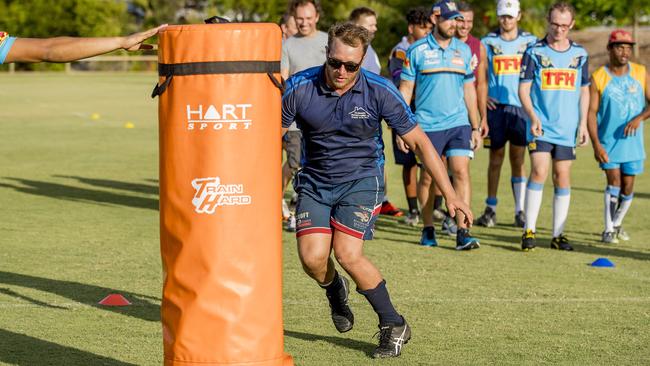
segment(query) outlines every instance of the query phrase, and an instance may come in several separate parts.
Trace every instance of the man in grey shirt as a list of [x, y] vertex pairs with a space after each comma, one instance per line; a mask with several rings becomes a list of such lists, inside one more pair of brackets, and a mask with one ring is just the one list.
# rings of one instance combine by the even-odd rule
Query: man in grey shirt
[[[366, 7], [358, 7], [352, 11], [349, 17], [349, 21], [355, 24], [363, 27], [369, 31], [372, 39], [377, 31], [377, 17], [376, 13], [373, 9]], [[378, 56], [370, 44], [367, 51], [363, 61], [362, 67], [376, 74], [380, 74], [381, 70], [381, 65]]]
[[[326, 59], [326, 49], [328, 34], [316, 29], [320, 14], [320, 6], [318, 0], [293, 0], [289, 6], [289, 11], [295, 20], [298, 29], [298, 33], [284, 41], [282, 48], [281, 67], [281, 75], [285, 80], [296, 73], [312, 67], [324, 64]], [[301, 153], [301, 134], [294, 121], [283, 140], [283, 146], [287, 158], [282, 169], [282, 178], [283, 196], [288, 184], [300, 167]], [[283, 197], [283, 214], [288, 220], [287, 231], [295, 231], [295, 216], [289, 212], [286, 202]]]

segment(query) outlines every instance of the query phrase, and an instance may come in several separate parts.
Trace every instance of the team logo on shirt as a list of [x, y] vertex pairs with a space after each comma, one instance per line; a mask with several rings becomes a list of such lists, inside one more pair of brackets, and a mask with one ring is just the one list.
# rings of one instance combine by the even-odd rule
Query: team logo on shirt
[[196, 191], [192, 203], [195, 208], [195, 212], [202, 214], [213, 214], [218, 206], [233, 206], [250, 205], [252, 200], [250, 195], [244, 195], [244, 186], [241, 184], [221, 184], [219, 177], [208, 177], [206, 178], [197, 178], [192, 181], [192, 186]]
[[573, 69], [567, 69], [553, 68], [551, 69], [543, 69], [541, 72], [542, 90], [575, 90], [577, 74], [577, 70]]
[[521, 65], [522, 55], [511, 55], [507, 56], [493, 56], [493, 66], [494, 74], [499, 75], [512, 75], [519, 74], [521, 70]]
[[349, 114], [352, 119], [366, 119], [370, 118], [370, 114], [364, 109], [360, 107], [356, 106], [353, 111], [349, 113]]
[[582, 56], [577, 56], [573, 58], [571, 64], [570, 62], [569, 68], [571, 68], [578, 69], [581, 64]]
[[5, 32], [0, 32], [0, 47], [4, 42], [7, 37], [8, 39], [8, 34]]
[[187, 129], [192, 131], [195, 130], [201, 131], [206, 130], [247, 130], [251, 128], [253, 122], [250, 116], [250, 109], [253, 107], [252, 104], [223, 104], [219, 110], [213, 105], [200, 105], [196, 106], [186, 105]]
[[496, 44], [489, 44], [491, 51], [493, 55], [500, 55], [504, 52], [503, 51], [500, 45]]

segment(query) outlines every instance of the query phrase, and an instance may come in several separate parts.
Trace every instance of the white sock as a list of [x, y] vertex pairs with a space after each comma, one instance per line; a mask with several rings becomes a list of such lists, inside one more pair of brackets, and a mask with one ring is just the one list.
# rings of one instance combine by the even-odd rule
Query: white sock
[[554, 238], [559, 236], [563, 233], [567, 218], [569, 210], [570, 202], [570, 188], [557, 188], [556, 186], [555, 190], [553, 206], [553, 236]]
[[608, 185], [606, 188], [604, 196], [604, 212], [605, 232], [613, 232], [614, 228], [613, 220], [616, 210], [618, 203], [620, 191], [620, 187]]
[[633, 198], [633, 192], [629, 195], [625, 195], [621, 194], [620, 197], [620, 201], [619, 206], [614, 216], [613, 225], [615, 227], [620, 227], [625, 216], [631, 205]]
[[529, 180], [527, 187], [525, 198], [525, 202], [524, 207], [526, 220], [525, 223], [525, 230], [532, 230], [534, 233], [536, 230], [536, 223], [542, 201], [543, 195], [543, 183], [536, 183]]
[[514, 199], [515, 205], [515, 214], [523, 210], [524, 210], [524, 205], [526, 193], [527, 178], [523, 177], [512, 177], [511, 182]]

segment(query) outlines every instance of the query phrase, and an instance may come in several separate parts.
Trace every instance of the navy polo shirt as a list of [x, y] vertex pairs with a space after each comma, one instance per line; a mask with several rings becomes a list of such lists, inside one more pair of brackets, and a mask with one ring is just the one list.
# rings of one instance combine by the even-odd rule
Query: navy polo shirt
[[282, 99], [282, 126], [286, 128], [294, 121], [302, 132], [303, 140], [303, 174], [308, 174], [322, 183], [337, 184], [374, 176], [383, 176], [384, 160], [381, 120], [385, 120], [399, 135], [404, 135], [416, 127], [415, 117], [395, 87], [389, 80], [362, 69], [353, 87], [343, 95], [338, 94], [325, 84], [324, 66], [317, 66], [293, 75], [287, 82], [285, 92]]

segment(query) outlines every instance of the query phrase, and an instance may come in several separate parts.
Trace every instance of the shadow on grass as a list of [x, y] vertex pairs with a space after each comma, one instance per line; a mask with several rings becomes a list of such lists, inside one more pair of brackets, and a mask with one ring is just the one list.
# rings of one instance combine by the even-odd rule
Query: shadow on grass
[[22, 366], [45, 365], [95, 365], [120, 366], [135, 365], [74, 348], [57, 344], [22, 334], [12, 332], [4, 329], [0, 329], [0, 362], [9, 364]]
[[[574, 190], [580, 191], [591, 192], [602, 194], [604, 193], [604, 187], [603, 189], [599, 189], [583, 187], [578, 187], [572, 186], [571, 189]], [[650, 193], [634, 191], [634, 198], [650, 199]]]
[[12, 189], [23, 193], [54, 198], [65, 200], [85, 202], [94, 202], [102, 204], [110, 204], [138, 208], [154, 210], [158, 210], [159, 206], [158, 199], [117, 194], [105, 191], [88, 189], [60, 184], [33, 180], [14, 178], [3, 178], [18, 183], [12, 184], [0, 183], [0, 187]]
[[[0, 284], [17, 286], [35, 289], [40, 291], [47, 292], [66, 298], [78, 303], [95, 307], [104, 310], [114, 312], [148, 321], [160, 321], [160, 305], [150, 302], [156, 299], [149, 296], [97, 286], [68, 281], [50, 279], [26, 275], [0, 271]], [[109, 307], [98, 305], [98, 302], [111, 293], [119, 293], [126, 297], [133, 304], [125, 307]], [[29, 301], [37, 305], [52, 307], [53, 305], [46, 304], [40, 301], [36, 302], [30, 300], [9, 290], [9, 292], [3, 291], [5, 295], [13, 296], [19, 299]]]
[[75, 176], [54, 175], [54, 177], [72, 179], [76, 180], [81, 183], [98, 187], [116, 189], [127, 191], [156, 195], [159, 195], [159, 189], [157, 185], [153, 185], [136, 183], [118, 181], [114, 180], [90, 178]]
[[19, 299], [29, 302], [35, 305], [50, 308], [52, 309], [67, 310], [67, 308], [59, 306], [52, 305], [47, 303], [18, 293], [10, 289], [6, 288], [0, 288], [0, 294], [2, 294]]
[[368, 342], [360, 341], [348, 338], [320, 335], [287, 330], [284, 331], [285, 336], [310, 342], [321, 341], [327, 342], [333, 345], [359, 351], [364, 353], [370, 357], [376, 345]]

